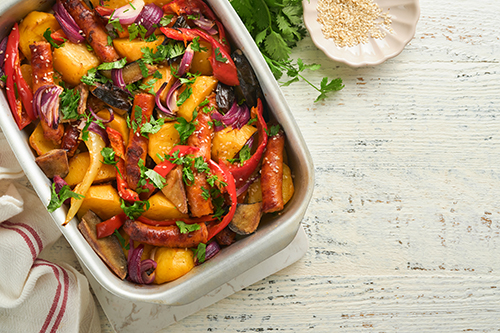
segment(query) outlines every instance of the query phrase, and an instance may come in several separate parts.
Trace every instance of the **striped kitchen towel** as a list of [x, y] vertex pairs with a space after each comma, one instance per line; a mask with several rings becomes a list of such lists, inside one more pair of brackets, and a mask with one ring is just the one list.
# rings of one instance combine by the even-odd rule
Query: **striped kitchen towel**
[[19, 183], [10, 180], [23, 175], [21, 170], [12, 159], [7, 146], [0, 146], [0, 332], [14, 333], [19, 332], [27, 333], [32, 332], [100, 332], [100, 324], [98, 312], [85, 277], [69, 265], [53, 263], [39, 258], [40, 253], [51, 246], [62, 235], [34, 192]]

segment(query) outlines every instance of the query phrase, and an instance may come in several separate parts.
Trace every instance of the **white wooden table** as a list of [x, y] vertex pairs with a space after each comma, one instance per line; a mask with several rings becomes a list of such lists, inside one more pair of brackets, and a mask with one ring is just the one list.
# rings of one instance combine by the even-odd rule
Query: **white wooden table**
[[[248, 332], [419, 331], [453, 332], [464, 331], [496, 331], [500, 329], [500, 106], [500, 0], [421, 0], [421, 16], [415, 37], [400, 55], [378, 66], [353, 69], [330, 60], [307, 38], [293, 51], [294, 58], [300, 57], [307, 63], [321, 63], [322, 70], [307, 75], [317, 83], [323, 76], [342, 77], [346, 87], [319, 104], [313, 104], [317, 94], [303, 82], [283, 89], [312, 154], [316, 172], [315, 192], [303, 224], [309, 239], [310, 250], [299, 262], [169, 327], [161, 332]], [[102, 315], [102, 332], [112, 332], [106, 318]], [[62, 239], [56, 246], [66, 247]]]

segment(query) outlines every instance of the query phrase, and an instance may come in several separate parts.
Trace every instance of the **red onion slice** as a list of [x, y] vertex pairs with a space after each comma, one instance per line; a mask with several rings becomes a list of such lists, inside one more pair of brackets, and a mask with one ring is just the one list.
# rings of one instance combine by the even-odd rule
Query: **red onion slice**
[[[231, 127], [240, 129], [246, 124], [247, 124], [250, 119], [250, 113], [248, 107], [244, 104], [240, 106], [235, 102], [226, 114], [222, 115], [218, 112], [212, 112], [212, 118], [221, 122], [226, 126], [231, 126]], [[225, 127], [223, 126], [215, 126], [215, 131], [220, 131]]]
[[174, 117], [175, 115], [173, 112], [163, 105], [160, 98], [162, 93], [166, 87], [167, 86], [167, 82], [163, 83], [159, 90], [157, 92], [155, 97], [155, 101], [156, 105], [160, 111], [162, 111], [166, 116], [170, 117]]
[[111, 72], [111, 77], [114, 85], [118, 87], [123, 90], [128, 91], [123, 76], [123, 68], [119, 68], [121, 69], [112, 69]]
[[106, 130], [101, 127], [96, 123], [95, 122], [91, 122], [88, 128], [88, 130], [93, 132], [101, 136], [106, 145], [107, 146], [108, 146], [110, 142]]
[[176, 80], [172, 86], [167, 94], [166, 101], [167, 107], [171, 112], [175, 112], [178, 108], [177, 103], [177, 89], [182, 85], [180, 80]]
[[212, 35], [217, 34], [217, 30], [215, 28], [215, 21], [207, 19], [202, 14], [198, 14], [200, 15], [198, 19], [193, 20], [193, 23], [197, 26], [203, 30], [205, 30], [208, 34]]
[[59, 0], [58, 0], [53, 7], [55, 17], [64, 32], [70, 41], [74, 43], [82, 43], [85, 39], [81, 34], [82, 31], [74, 19], [65, 8]]
[[37, 89], [34, 95], [33, 100], [33, 106], [35, 117], [41, 117], [43, 116], [49, 126], [55, 129], [59, 126], [59, 95], [63, 92], [63, 88], [57, 85], [45, 85]]
[[159, 7], [153, 3], [149, 3], [151, 4], [146, 5], [135, 20], [135, 23], [140, 25], [147, 29], [145, 36], [146, 37], [150, 36], [155, 30], [157, 25], [160, 21], [163, 16], [163, 10]]
[[102, 123], [106, 124], [112, 122], [114, 119], [114, 113], [113, 109], [109, 108], [107, 108], [108, 111], [110, 116], [109, 119], [105, 119], [101, 117], [98, 116], [89, 105], [88, 108], [93, 116], [96, 120], [100, 120]]
[[125, 24], [125, 25], [134, 23], [137, 18], [143, 9], [145, 4], [143, 0], [133, 0], [132, 2], [115, 10], [111, 15], [110, 19], [119, 19], [120, 24]]
[[[154, 281], [155, 277], [155, 271], [157, 264], [154, 260], [148, 259], [141, 261], [141, 257], [144, 250], [144, 244], [140, 244], [137, 248], [134, 248], [134, 242], [131, 238], [129, 242], [128, 263], [128, 271], [130, 280], [136, 283], [141, 284], [150, 284]], [[149, 274], [152, 269], [154, 271]]]
[[190, 45], [188, 45], [182, 58], [181, 62], [177, 71], [177, 76], [179, 77], [183, 77], [189, 70], [190, 66], [191, 66], [194, 55], [194, 51], [191, 49]]
[[[212, 258], [219, 253], [221, 249], [219, 244], [215, 241], [210, 242], [212, 243], [207, 244], [205, 251], [205, 258], [204, 262]], [[197, 265], [201, 264], [198, 260], [197, 256], [196, 258], [195, 256], [195, 265]]]
[[254, 175], [247, 180], [244, 185], [243, 185], [239, 188], [237, 188], [236, 193], [236, 194], [238, 197], [246, 191], [252, 183], [253, 183], [259, 178], [259, 174], [258, 173]]

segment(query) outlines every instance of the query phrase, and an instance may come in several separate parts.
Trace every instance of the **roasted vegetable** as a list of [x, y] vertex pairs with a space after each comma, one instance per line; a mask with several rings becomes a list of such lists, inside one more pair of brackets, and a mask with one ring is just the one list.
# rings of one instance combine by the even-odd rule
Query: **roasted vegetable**
[[109, 83], [105, 84], [96, 83], [90, 90], [93, 95], [101, 100], [107, 104], [111, 106], [125, 111], [129, 111], [132, 106], [132, 102], [130, 101], [128, 93]]
[[87, 74], [88, 70], [98, 66], [100, 64], [100, 60], [95, 54], [88, 50], [84, 44], [77, 44], [67, 41], [61, 46], [53, 51], [53, 61], [54, 69], [61, 74], [63, 80], [71, 85], [75, 86], [79, 84], [82, 77]]
[[235, 50], [232, 55], [233, 60], [237, 68], [238, 77], [241, 85], [235, 86], [235, 90], [238, 101], [244, 101], [249, 107], [253, 107], [257, 106], [257, 100], [259, 99], [264, 100], [262, 91], [260, 85], [250, 64], [244, 55], [241, 50]]
[[174, 204], [174, 205], [181, 213], [186, 214], [188, 213], [187, 198], [184, 183], [182, 177], [182, 166], [178, 166], [171, 170], [168, 174], [165, 180], [166, 185], [161, 189], [166, 198]]
[[62, 149], [54, 149], [36, 158], [35, 161], [45, 174], [48, 178], [52, 178], [57, 175], [63, 178], [67, 175], [69, 171], [69, 167], [67, 155], [66, 151]]
[[113, 235], [104, 238], [98, 239], [96, 233], [96, 225], [102, 221], [96, 214], [89, 210], [82, 218], [78, 226], [84, 237], [92, 248], [118, 277], [123, 280], [127, 274], [127, 261], [117, 238]]
[[238, 204], [236, 210], [235, 214], [231, 222], [228, 226], [231, 230], [240, 235], [247, 235], [253, 233], [257, 228], [260, 222], [263, 213], [262, 208], [262, 202], [257, 202], [250, 204]]

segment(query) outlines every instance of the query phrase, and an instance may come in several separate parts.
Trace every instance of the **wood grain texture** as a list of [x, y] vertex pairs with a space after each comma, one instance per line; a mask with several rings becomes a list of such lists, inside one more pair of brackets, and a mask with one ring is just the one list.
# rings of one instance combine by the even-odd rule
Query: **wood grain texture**
[[[282, 88], [313, 156], [316, 173], [315, 192], [303, 223], [311, 248], [302, 260], [282, 271], [167, 328], [161, 332], [360, 332], [448, 332], [471, 331], [491, 332], [500, 330], [500, 153], [500, 37], [498, 24], [499, 0], [422, 0], [420, 19], [415, 37], [400, 55], [378, 66], [354, 69], [328, 59], [306, 38], [293, 51], [293, 57], [322, 64], [321, 70], [307, 74], [313, 82], [319, 82], [323, 76], [342, 77], [346, 87], [321, 103], [314, 104], [317, 93], [304, 82]], [[112, 331], [103, 318], [103, 332]]]

